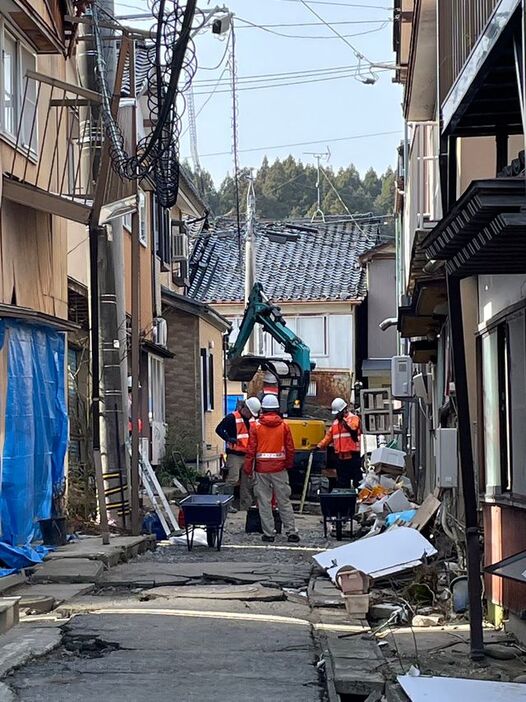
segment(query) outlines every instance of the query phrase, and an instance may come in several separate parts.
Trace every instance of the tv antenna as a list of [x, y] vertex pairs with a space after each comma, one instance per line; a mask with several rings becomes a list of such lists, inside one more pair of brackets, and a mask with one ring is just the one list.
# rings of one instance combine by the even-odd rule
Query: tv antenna
[[320, 163], [322, 159], [329, 161], [331, 154], [329, 147], [327, 145], [326, 151], [321, 153], [319, 152], [303, 152], [307, 155], [311, 155], [316, 159], [317, 165], [317, 180], [316, 184], [317, 194], [317, 208], [311, 219], [312, 223], [319, 216], [321, 217], [321, 221], [325, 223], [325, 216], [321, 206], [321, 177], [320, 179], [321, 171]]

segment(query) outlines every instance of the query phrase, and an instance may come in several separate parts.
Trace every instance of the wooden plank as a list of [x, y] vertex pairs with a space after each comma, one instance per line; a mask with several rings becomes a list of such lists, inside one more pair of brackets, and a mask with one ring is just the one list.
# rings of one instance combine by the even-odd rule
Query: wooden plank
[[407, 525], [420, 531], [425, 527], [434, 516], [442, 504], [433, 494], [429, 494], [417, 510], [415, 516], [411, 522]]
[[88, 224], [91, 211], [90, 206], [83, 203], [67, 200], [59, 195], [47, 192], [37, 187], [16, 181], [8, 177], [4, 177], [4, 197], [17, 203], [83, 224]]

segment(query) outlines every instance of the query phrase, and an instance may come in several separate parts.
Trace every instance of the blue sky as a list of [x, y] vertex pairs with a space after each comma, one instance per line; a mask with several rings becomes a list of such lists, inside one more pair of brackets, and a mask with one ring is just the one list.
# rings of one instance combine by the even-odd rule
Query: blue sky
[[[393, 71], [378, 71], [378, 81], [373, 85], [365, 85], [351, 77], [278, 87], [238, 90], [238, 131], [241, 166], [258, 167], [265, 153], [270, 161], [292, 154], [306, 162], [315, 160], [305, 152], [324, 152], [328, 146], [331, 153], [329, 164], [334, 168], [354, 163], [362, 174], [370, 165], [380, 172], [396, 161], [396, 148], [402, 135], [401, 88], [392, 83]], [[228, 7], [235, 14], [237, 69], [241, 89], [244, 77], [334, 68], [356, 67], [358, 62], [350, 47], [327, 28], [298, 0], [229, 0]], [[392, 43], [392, 4], [387, 0], [331, 0], [336, 4], [309, 3], [314, 10], [342, 34], [365, 56], [373, 62], [393, 62]], [[202, 166], [211, 172], [217, 184], [232, 167], [231, 95], [226, 81], [217, 85], [216, 92], [203, 108], [197, 119], [198, 149]], [[194, 83], [196, 113], [209, 97], [226, 64], [215, 70], [205, 70], [219, 62], [225, 50], [225, 43], [207, 31], [195, 38], [199, 68]], [[116, 4], [116, 14], [130, 13], [147, 6], [142, 0]], [[181, 140], [181, 157], [189, 157], [190, 151], [187, 132]], [[254, 151], [244, 150], [279, 145], [288, 145], [319, 140], [317, 144], [290, 146]], [[317, 23], [313, 26], [293, 27], [269, 27], [269, 25]], [[328, 37], [304, 39], [278, 36], [272, 32], [314, 37]], [[201, 0], [200, 8], [214, 7], [214, 3]], [[248, 23], [267, 26], [268, 31], [252, 27]], [[282, 79], [282, 83], [297, 80], [295, 76]], [[256, 80], [249, 85], [263, 85], [266, 81]], [[367, 134], [380, 136], [344, 139]], [[325, 80], [327, 75], [311, 75]], [[368, 74], [365, 62], [362, 74]], [[183, 117], [183, 129], [188, 121]], [[223, 81], [229, 77], [225, 71]]]

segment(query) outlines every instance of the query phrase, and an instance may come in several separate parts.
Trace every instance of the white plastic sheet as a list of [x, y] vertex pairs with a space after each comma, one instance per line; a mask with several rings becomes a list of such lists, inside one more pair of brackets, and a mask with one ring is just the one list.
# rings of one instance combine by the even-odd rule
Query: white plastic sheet
[[334, 582], [338, 570], [343, 566], [351, 566], [374, 578], [378, 578], [419, 565], [425, 558], [437, 554], [436, 548], [416, 530], [408, 527], [398, 527], [396, 529], [316, 554], [314, 558], [319, 565], [326, 570]]
[[474, 700], [478, 702], [521, 702], [526, 701], [526, 685], [521, 683], [502, 683], [504, 682], [474, 680], [457, 678], [414, 676], [408, 675], [404, 676], [398, 676], [398, 680], [411, 702], [462, 702]]

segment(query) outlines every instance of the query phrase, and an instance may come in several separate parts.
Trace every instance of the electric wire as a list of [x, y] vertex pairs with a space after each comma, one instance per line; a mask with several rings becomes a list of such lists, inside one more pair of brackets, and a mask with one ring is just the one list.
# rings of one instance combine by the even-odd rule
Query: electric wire
[[[211, 100], [216, 93], [217, 88], [219, 85], [219, 81], [225, 73], [229, 70], [228, 66], [223, 69], [223, 70], [217, 82], [215, 87], [197, 111], [195, 115], [195, 119], [197, 119], [207, 105]], [[187, 125], [181, 134], [181, 138], [185, 136], [191, 126]], [[194, 95], [196, 94], [194, 91]]]
[[109, 143], [110, 154], [113, 167], [120, 176], [129, 180], [141, 180], [147, 177], [154, 181], [159, 204], [164, 207], [171, 207], [176, 203], [179, 181], [179, 168], [178, 151], [181, 116], [184, 110], [184, 91], [189, 87], [197, 67], [195, 51], [191, 37], [196, 11], [196, 0], [187, 0], [186, 6], [182, 7], [177, 0], [172, 1], [167, 11], [167, 0], [153, 0], [152, 11], [155, 23], [151, 31], [153, 42], [141, 48], [149, 64], [148, 77], [150, 88], [148, 95], [148, 109], [154, 126], [151, 132], [138, 142], [136, 155], [129, 155], [124, 148], [124, 136], [111, 112], [111, 95], [107, 80], [103, 51], [103, 40], [98, 19], [99, 7], [95, 2], [91, 8], [95, 43], [96, 74], [102, 98], [102, 116], [105, 130]]
[[382, 31], [391, 21], [390, 19], [384, 21], [379, 27], [350, 34], [344, 35], [338, 33], [337, 37], [322, 35], [309, 35], [293, 34], [277, 31], [273, 29], [269, 29], [264, 26], [244, 20], [246, 22], [253, 27], [277, 36], [291, 39], [312, 40], [326, 40], [343, 39], [348, 43], [346, 40], [353, 37], [362, 36]]
[[[245, 23], [250, 26], [262, 29], [277, 28], [309, 27], [316, 27], [325, 26], [325, 22], [312, 22], [290, 23], [262, 24], [257, 24], [237, 16], [237, 20]], [[368, 20], [352, 20], [334, 21], [330, 23], [332, 25], [379, 24], [385, 22], [389, 23], [393, 21], [392, 18], [384, 18], [386, 19]], [[237, 29], [245, 29], [249, 27], [242, 26]]]
[[[286, 87], [294, 85], [308, 85], [314, 83], [319, 83], [348, 78], [355, 78], [358, 76], [362, 75], [361, 68], [345, 74], [332, 75], [318, 78], [310, 78], [306, 77], [306, 80], [290, 81], [270, 83], [266, 83], [262, 85], [243, 85], [237, 89], [240, 92], [258, 90], [262, 90], [271, 88]], [[195, 95], [209, 95], [209, 91], [203, 91], [195, 92]], [[386, 67], [378, 70], [379, 73], [389, 71], [392, 69]], [[221, 89], [216, 91], [218, 94], [230, 92], [226, 89]]]
[[[267, 146], [239, 149], [239, 153], [244, 153], [277, 149], [311, 145], [316, 144], [322, 144], [352, 140], [397, 134], [401, 135], [401, 130], [394, 130], [392, 131], [368, 133], [343, 137], [324, 139], [309, 141]], [[226, 152], [217, 152], [205, 154], [201, 157], [208, 157], [229, 155], [232, 152], [228, 151]]]
[[376, 73], [372, 71], [373, 63], [349, 41], [347, 37], [343, 35], [328, 22], [304, 0], [300, 0], [301, 4], [313, 14], [317, 18], [324, 23], [329, 30], [343, 41], [352, 51], [360, 63], [361, 60], [368, 65], [371, 76], [374, 82], [377, 78]]
[[[325, 68], [305, 69], [297, 71], [290, 71], [273, 73], [255, 74], [237, 77], [238, 84], [244, 82], [259, 82], [259, 80], [269, 80], [290, 79], [305, 77], [345, 72], [359, 68], [357, 63], [352, 65], [327, 67]], [[197, 79], [193, 81], [193, 85], [197, 85], [203, 87], [209, 84], [215, 84], [217, 81], [213, 79]], [[222, 82], [229, 83], [228, 78]]]

